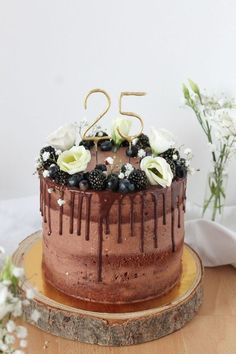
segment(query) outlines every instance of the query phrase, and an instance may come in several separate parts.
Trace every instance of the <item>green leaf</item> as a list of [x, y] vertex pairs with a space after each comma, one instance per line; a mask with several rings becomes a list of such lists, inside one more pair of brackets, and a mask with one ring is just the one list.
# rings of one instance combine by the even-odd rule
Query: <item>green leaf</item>
[[163, 175], [155, 168], [148, 168], [148, 170], [149, 170], [157, 176], [162, 179], [163, 177]]

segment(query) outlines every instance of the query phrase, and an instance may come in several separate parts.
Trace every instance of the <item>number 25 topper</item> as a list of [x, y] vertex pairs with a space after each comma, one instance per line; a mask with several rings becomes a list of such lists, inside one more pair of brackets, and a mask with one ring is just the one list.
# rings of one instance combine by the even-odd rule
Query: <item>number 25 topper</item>
[[[110, 97], [106, 91], [98, 88], [99, 89], [94, 89], [89, 92], [86, 96], [84, 102], [84, 108], [87, 109], [87, 105], [88, 99], [92, 94], [96, 93], [100, 93], [104, 94], [107, 99], [107, 106], [105, 109], [94, 121], [85, 131], [83, 135], [83, 140], [92, 141], [94, 141], [95, 145], [96, 152], [97, 150], [98, 141], [103, 140], [111, 139], [111, 136], [87, 136], [87, 134], [102, 118], [108, 111], [109, 110], [111, 105], [111, 101]], [[124, 134], [118, 127], [118, 132], [122, 138], [128, 141], [131, 146], [131, 144], [132, 140], [136, 138], [140, 135], [142, 134], [144, 123], [143, 125], [143, 121], [141, 117], [135, 113], [122, 111], [122, 98], [125, 96], [143, 96], [147, 94], [144, 92], [121, 92], [119, 99], [119, 114], [124, 115], [136, 118], [139, 120], [141, 126], [139, 131], [137, 134], [133, 135], [128, 135]]]

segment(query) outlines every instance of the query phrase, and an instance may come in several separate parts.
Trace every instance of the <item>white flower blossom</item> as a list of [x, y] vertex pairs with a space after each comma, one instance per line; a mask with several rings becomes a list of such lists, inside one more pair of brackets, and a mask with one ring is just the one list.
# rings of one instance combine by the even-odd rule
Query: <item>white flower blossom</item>
[[16, 329], [16, 334], [17, 338], [21, 339], [25, 339], [27, 336], [28, 332], [26, 327], [21, 326], [17, 326]]
[[47, 161], [48, 160], [50, 156], [50, 152], [46, 151], [42, 154], [42, 157], [43, 161]]
[[5, 342], [8, 346], [14, 344], [15, 343], [15, 339], [14, 335], [10, 335], [8, 333], [5, 337], [5, 341], [4, 339]]
[[175, 162], [178, 158], [177, 154], [173, 154], [172, 158]]
[[53, 188], [48, 188], [48, 192], [50, 195], [53, 191]]
[[106, 163], [110, 165], [113, 165], [114, 161], [115, 160], [111, 157], [107, 157], [105, 160]]
[[64, 205], [65, 203], [65, 201], [64, 200], [60, 198], [60, 199], [57, 200], [57, 202], [60, 207]]
[[192, 150], [190, 148], [186, 148], [184, 151], [184, 154], [188, 156], [188, 155], [192, 155]]
[[30, 300], [31, 300], [35, 297], [35, 293], [34, 289], [29, 288], [29, 289], [26, 290], [26, 298]]
[[139, 149], [138, 152], [138, 157], [141, 158], [145, 157], [146, 155], [146, 151], [143, 149]]
[[121, 179], [124, 179], [125, 175], [123, 172], [120, 172], [118, 176], [120, 180]]
[[17, 278], [22, 278], [24, 275], [24, 269], [19, 267], [15, 267], [14, 265], [12, 272], [13, 275]]
[[9, 293], [7, 286], [4, 285], [0, 283], [0, 305], [4, 305], [8, 297]]
[[45, 178], [49, 177], [49, 171], [48, 170], [44, 170], [43, 173], [43, 177]]
[[22, 348], [26, 348], [27, 346], [27, 340], [23, 339], [21, 340], [20, 341], [20, 347]]
[[31, 320], [34, 322], [38, 322], [38, 320], [39, 320], [41, 316], [38, 310], [34, 310], [31, 315]]
[[75, 144], [76, 136], [76, 125], [74, 124], [68, 124], [58, 128], [56, 131], [50, 134], [47, 140], [48, 140], [49, 145], [53, 147], [58, 150], [64, 151], [70, 149]]
[[9, 333], [13, 333], [15, 331], [16, 327], [16, 325], [14, 321], [13, 320], [9, 320], [6, 325], [6, 328]]

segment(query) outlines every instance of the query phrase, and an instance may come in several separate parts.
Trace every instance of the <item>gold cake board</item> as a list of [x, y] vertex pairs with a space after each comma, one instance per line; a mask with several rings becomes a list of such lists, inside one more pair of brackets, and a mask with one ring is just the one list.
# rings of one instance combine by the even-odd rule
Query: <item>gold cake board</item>
[[72, 298], [61, 293], [45, 282], [41, 268], [42, 254], [42, 236], [40, 230], [22, 241], [13, 256], [13, 261], [16, 266], [23, 267], [25, 271], [26, 280], [22, 286], [23, 292], [28, 288], [36, 288], [37, 292], [34, 298], [24, 311], [25, 318], [29, 323], [32, 310], [37, 309], [41, 315], [36, 327], [55, 335], [70, 339], [93, 344], [117, 346], [137, 344], [154, 340], [178, 330], [193, 318], [202, 302], [203, 296], [202, 280], [203, 276], [203, 269], [200, 257], [185, 243], [183, 255], [183, 270], [180, 282], [170, 293], [159, 298], [140, 303], [116, 305], [92, 303]]

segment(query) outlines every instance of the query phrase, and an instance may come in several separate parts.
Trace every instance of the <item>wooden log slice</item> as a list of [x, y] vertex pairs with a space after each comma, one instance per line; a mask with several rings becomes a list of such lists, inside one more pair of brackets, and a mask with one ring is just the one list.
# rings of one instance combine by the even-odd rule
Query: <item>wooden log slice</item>
[[36, 296], [24, 310], [25, 320], [32, 323], [30, 317], [33, 310], [38, 310], [41, 316], [36, 326], [41, 329], [57, 336], [88, 343], [110, 346], [122, 346], [142, 343], [154, 340], [178, 330], [194, 317], [202, 302], [203, 296], [202, 280], [203, 276], [203, 269], [202, 264], [198, 256], [189, 246], [185, 245], [183, 257], [183, 273], [179, 284], [169, 294], [157, 299], [135, 304], [125, 305], [112, 305], [96, 304], [74, 299], [61, 293], [46, 283], [41, 269], [42, 253], [42, 241], [40, 231], [23, 240], [13, 256], [13, 261], [16, 266], [24, 267], [27, 280], [23, 283], [21, 291], [24, 291], [28, 288], [37, 288]]

